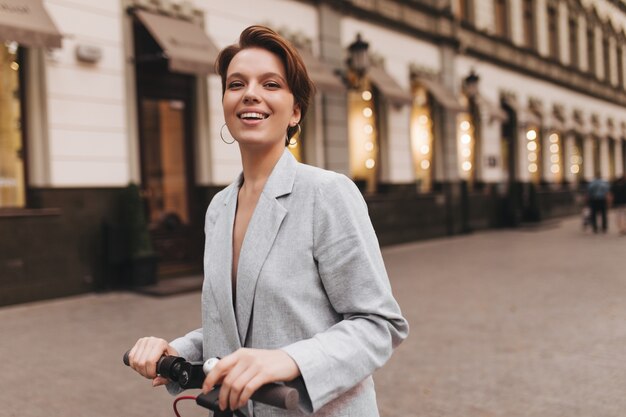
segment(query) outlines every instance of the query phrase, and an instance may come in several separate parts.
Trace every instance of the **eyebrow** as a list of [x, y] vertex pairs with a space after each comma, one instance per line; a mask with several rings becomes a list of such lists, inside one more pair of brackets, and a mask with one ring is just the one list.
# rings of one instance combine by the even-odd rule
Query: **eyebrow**
[[[286, 81], [280, 74], [273, 72], [268, 72], [261, 74], [260, 78], [264, 79], [265, 78], [276, 77], [283, 81], [283, 82], [287, 82]], [[227, 78], [227, 80], [233, 78], [245, 78], [243, 79], [249, 78], [244, 75], [244, 74], [237, 72], [230, 74]]]

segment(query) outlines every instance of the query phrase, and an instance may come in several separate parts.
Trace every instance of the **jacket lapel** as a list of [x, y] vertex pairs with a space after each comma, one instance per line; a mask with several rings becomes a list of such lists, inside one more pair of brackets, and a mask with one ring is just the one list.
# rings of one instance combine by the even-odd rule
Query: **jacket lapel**
[[238, 267], [236, 311], [237, 317], [237, 323], [241, 345], [245, 346], [253, 307], [256, 284], [262, 267], [270, 251], [288, 210], [281, 204], [277, 198], [291, 193], [296, 173], [297, 162], [288, 150], [285, 150], [281, 158], [277, 163], [266, 183], [249, 224], [242, 245]]
[[232, 299], [232, 233], [237, 201], [237, 192], [241, 179], [241, 174], [225, 197], [221, 212], [216, 221], [210, 241], [206, 249], [205, 269], [210, 272], [207, 275], [213, 297], [218, 309], [224, 332], [227, 336], [231, 351], [237, 350], [241, 345], [238, 335]]

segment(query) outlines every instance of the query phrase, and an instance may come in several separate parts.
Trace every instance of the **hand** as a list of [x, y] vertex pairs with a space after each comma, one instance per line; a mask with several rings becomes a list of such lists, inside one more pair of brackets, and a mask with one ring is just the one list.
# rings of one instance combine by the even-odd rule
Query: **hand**
[[300, 375], [299, 368], [293, 359], [285, 352], [281, 350], [271, 350], [243, 348], [221, 359], [206, 377], [202, 389], [204, 393], [211, 391], [216, 384], [221, 384], [219, 399], [219, 405], [222, 410], [228, 409], [235, 410], [246, 405], [252, 394], [263, 385], [273, 382], [284, 381], [291, 381]]
[[157, 375], [156, 370], [156, 366], [159, 359], [164, 355], [169, 355], [178, 356], [178, 352], [174, 348], [170, 346], [166, 340], [154, 337], [145, 337], [139, 339], [129, 353], [129, 361], [130, 367], [146, 378], [153, 379], [152, 384], [154, 387], [168, 383], [167, 379]]

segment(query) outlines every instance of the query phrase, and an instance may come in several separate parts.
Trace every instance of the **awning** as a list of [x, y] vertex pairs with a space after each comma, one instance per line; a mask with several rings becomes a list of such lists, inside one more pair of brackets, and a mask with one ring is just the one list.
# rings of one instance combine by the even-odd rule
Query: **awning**
[[214, 72], [214, 63], [218, 54], [218, 49], [208, 37], [201, 27], [190, 22], [183, 20], [136, 9], [135, 14], [163, 50], [168, 62], [169, 69], [173, 72], [204, 75]]
[[439, 104], [449, 110], [460, 112], [467, 110], [459, 101], [453, 92], [440, 83], [432, 79], [418, 76], [416, 79], [424, 88], [426, 88]]
[[343, 93], [347, 90], [339, 77], [335, 75], [331, 67], [315, 57], [308, 51], [303, 49], [299, 49], [299, 52], [304, 62], [309, 76], [315, 85], [317, 89], [323, 92], [336, 92]]
[[41, 0], [0, 0], [0, 41], [14, 41], [21, 45], [32, 47], [41, 47], [60, 48], [61, 44], [62, 36], [47, 12], [44, 7]]
[[505, 103], [509, 106], [515, 111], [517, 120], [519, 124], [526, 125], [532, 125], [537, 127], [541, 125], [541, 118], [533, 112], [526, 108], [524, 108], [518, 104], [517, 100], [512, 99], [505, 97], [504, 99]]
[[369, 79], [388, 100], [395, 104], [402, 105], [410, 105], [413, 101], [412, 95], [404, 89], [388, 74], [383, 69], [376, 67], [371, 67], [368, 71]]
[[479, 107], [481, 113], [483, 113], [488, 117], [490, 121], [496, 120], [500, 122], [506, 122], [508, 119], [508, 115], [504, 109], [502, 109], [500, 105], [495, 103], [481, 95], [478, 95], [477, 99], [477, 103]]

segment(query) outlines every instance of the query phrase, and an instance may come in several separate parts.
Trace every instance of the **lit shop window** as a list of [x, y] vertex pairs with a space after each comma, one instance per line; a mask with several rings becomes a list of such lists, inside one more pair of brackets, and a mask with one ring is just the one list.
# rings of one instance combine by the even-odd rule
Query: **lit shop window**
[[527, 168], [530, 175], [531, 182], [535, 183], [539, 183], [541, 179], [541, 147], [537, 129], [533, 128], [527, 130], [526, 134], [527, 144], [526, 142], [528, 165], [527, 163]]
[[609, 177], [611, 180], [615, 179], [616, 175], [615, 159], [616, 157], [615, 141], [612, 137], [608, 137], [607, 139], [608, 143], [608, 153], [609, 158], [608, 162], [609, 168]]
[[365, 80], [362, 80], [360, 88], [348, 92], [350, 156], [351, 176], [356, 180], [365, 181], [366, 185], [367, 191], [372, 192], [376, 190], [378, 165], [378, 133], [376, 127], [376, 100], [369, 83]]
[[428, 100], [428, 94], [425, 88], [419, 86], [414, 89], [414, 99], [411, 117], [411, 142], [416, 181], [421, 192], [430, 192], [432, 189], [433, 136], [433, 124], [431, 110]]
[[24, 157], [22, 127], [20, 72], [21, 72], [18, 47], [16, 43], [0, 44], [0, 208], [7, 207], [23, 207], [25, 203]]
[[554, 132], [549, 135], [549, 146], [550, 170], [553, 175], [554, 181], [558, 182], [562, 181], [563, 177], [563, 149], [561, 143], [561, 138], [558, 133]]
[[570, 164], [569, 169], [571, 174], [573, 174], [578, 181], [583, 180], [583, 160], [582, 153], [583, 151], [582, 138], [576, 137], [571, 146], [570, 159]]
[[458, 151], [458, 157], [460, 169], [460, 175], [463, 180], [472, 180], [474, 169], [474, 154], [475, 148], [474, 127], [469, 113], [460, 113], [457, 117], [457, 129]]
[[593, 137], [592, 140], [592, 151], [593, 169], [594, 175], [596, 174], [600, 174], [601, 172], [600, 157], [600, 141], [598, 137]]

